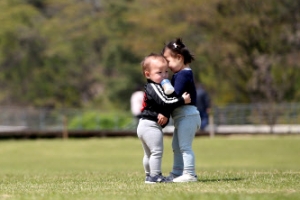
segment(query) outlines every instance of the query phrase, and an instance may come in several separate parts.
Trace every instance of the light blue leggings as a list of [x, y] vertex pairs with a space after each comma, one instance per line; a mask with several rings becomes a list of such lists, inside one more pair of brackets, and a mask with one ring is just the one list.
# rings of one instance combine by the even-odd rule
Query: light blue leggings
[[172, 173], [176, 175], [181, 175], [187, 173], [192, 175], [196, 175], [195, 172], [195, 158], [194, 153], [192, 149], [192, 144], [195, 134], [200, 127], [201, 121], [199, 114], [195, 106], [182, 106], [177, 108], [173, 111], [172, 116], [174, 120], [174, 124], [175, 128], [174, 131], [172, 144], [173, 152], [173, 168]]

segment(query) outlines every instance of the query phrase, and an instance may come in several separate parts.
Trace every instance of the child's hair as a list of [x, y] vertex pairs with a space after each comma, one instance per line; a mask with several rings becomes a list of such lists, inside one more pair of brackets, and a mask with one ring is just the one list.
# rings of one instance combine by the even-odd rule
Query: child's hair
[[145, 71], [150, 70], [150, 65], [152, 60], [155, 59], [162, 60], [160, 61], [165, 62], [167, 63], [166, 59], [160, 54], [154, 53], [150, 53], [149, 55], [145, 57], [141, 63], [142, 68], [142, 72], [145, 77]]
[[165, 52], [166, 48], [170, 49], [172, 52], [172, 56], [176, 56], [178, 54], [182, 55], [184, 59], [184, 64], [188, 64], [192, 62], [192, 61], [196, 59], [194, 59], [194, 55], [192, 55], [188, 49], [182, 41], [182, 39], [180, 38], [176, 38], [175, 40], [171, 41], [167, 44], [165, 46], [162, 51], [162, 55]]

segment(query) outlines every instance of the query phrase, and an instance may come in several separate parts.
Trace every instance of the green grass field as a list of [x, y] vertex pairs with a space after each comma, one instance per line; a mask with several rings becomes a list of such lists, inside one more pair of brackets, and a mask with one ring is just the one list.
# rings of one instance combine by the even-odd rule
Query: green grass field
[[[142, 148], [140, 142], [137, 138], [102, 138], [58, 140], [0, 140], [0, 200], [51, 200], [78, 200], [104, 199], [115, 200], [128, 199], [132, 200], [139, 199], [170, 199], [174, 200], [211, 199], [216, 200], [220, 199], [265, 200], [300, 199], [300, 136], [235, 136], [233, 137], [217, 137], [213, 139], [205, 137], [197, 137], [193, 145], [196, 157], [197, 172], [199, 181], [195, 183], [144, 184], [144, 174], [142, 164]], [[165, 152], [163, 160], [163, 172], [166, 176], [171, 169], [172, 165], [171, 137], [165, 137]]]

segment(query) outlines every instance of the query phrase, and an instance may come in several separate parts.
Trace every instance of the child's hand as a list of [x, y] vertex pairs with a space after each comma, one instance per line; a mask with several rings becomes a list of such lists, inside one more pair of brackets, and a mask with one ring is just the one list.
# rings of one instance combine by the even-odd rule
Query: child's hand
[[185, 104], [189, 104], [191, 102], [190, 93], [189, 95], [186, 91], [185, 94], [184, 92], [182, 96], [184, 99]]
[[158, 114], [158, 118], [157, 116], [158, 120], [157, 123], [162, 126], [162, 124], [163, 126], [166, 122], [167, 124], [168, 118], [161, 114]]

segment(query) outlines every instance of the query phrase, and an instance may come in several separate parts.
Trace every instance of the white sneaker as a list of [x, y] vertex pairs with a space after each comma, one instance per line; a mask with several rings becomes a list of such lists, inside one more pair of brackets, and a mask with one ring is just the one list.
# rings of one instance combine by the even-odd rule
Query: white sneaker
[[196, 174], [195, 176], [188, 174], [184, 174], [178, 177], [173, 179], [173, 182], [197, 182], [198, 180]]

